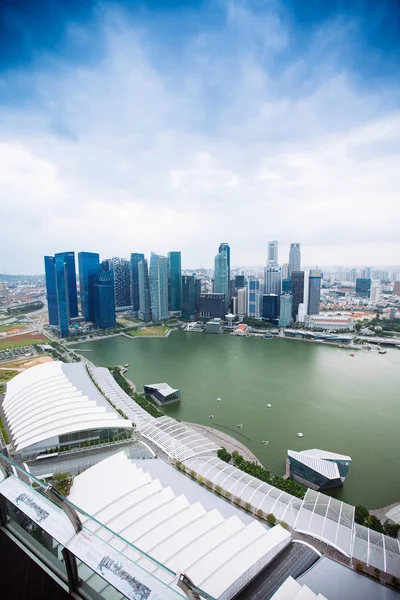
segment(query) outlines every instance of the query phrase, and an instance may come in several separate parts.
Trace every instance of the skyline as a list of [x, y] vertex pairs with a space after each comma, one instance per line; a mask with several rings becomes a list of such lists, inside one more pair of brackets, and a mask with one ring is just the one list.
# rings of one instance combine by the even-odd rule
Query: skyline
[[22, 2], [7, 6], [0, 20], [0, 215], [2, 226], [0, 241], [0, 273], [43, 273], [42, 260], [54, 247], [99, 252], [102, 257], [129, 256], [131, 252], [166, 254], [172, 250], [182, 251], [182, 269], [211, 268], [220, 241], [228, 239], [232, 252], [231, 266], [265, 264], [268, 240], [279, 240], [280, 263], [287, 262], [290, 242], [301, 242], [302, 264], [317, 266], [395, 265], [400, 253], [400, 218], [398, 207], [400, 140], [400, 120], [398, 67], [400, 48], [397, 14], [400, 6], [393, 0], [378, 3], [362, 0], [346, 7], [340, 2], [219, 1], [207, 2], [86, 2], [55, 2], [50, 13], [46, 1], [36, 3], [34, 12]]

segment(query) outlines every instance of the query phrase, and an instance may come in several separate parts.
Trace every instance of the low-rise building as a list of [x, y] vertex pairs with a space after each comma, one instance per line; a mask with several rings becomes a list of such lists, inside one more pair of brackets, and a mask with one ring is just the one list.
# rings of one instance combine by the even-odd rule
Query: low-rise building
[[218, 318], [214, 318], [206, 323], [206, 325], [205, 329], [206, 333], [217, 334], [222, 333], [223, 328], [222, 324], [222, 320]]
[[144, 391], [146, 395], [148, 395], [160, 406], [169, 404], [180, 401], [181, 398], [179, 389], [174, 389], [165, 382], [161, 383], [144, 385]]
[[235, 330], [233, 333], [233, 335], [245, 336], [248, 335], [249, 328], [247, 324], [241, 323]]
[[353, 331], [355, 328], [355, 318], [348, 316], [315, 315], [311, 315], [306, 318], [306, 326], [310, 329], [324, 331]]
[[288, 459], [290, 467], [290, 474], [293, 479], [314, 490], [327, 489], [342, 486], [346, 478], [351, 462], [351, 457], [318, 449], [312, 449], [299, 452], [288, 450]]

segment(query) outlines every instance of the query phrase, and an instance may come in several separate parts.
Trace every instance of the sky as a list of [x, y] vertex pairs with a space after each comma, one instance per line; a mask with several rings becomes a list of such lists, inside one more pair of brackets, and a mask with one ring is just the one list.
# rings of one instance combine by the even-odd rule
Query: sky
[[0, 15], [0, 272], [43, 273], [43, 256], [69, 250], [99, 252], [102, 257], [129, 256], [131, 252], [160, 253], [181, 249], [183, 268], [211, 267], [220, 242], [230, 242], [232, 267], [265, 264], [268, 240], [280, 240], [280, 263], [287, 262], [289, 242], [301, 242], [303, 262], [310, 265], [355, 265], [400, 264], [400, 3], [396, 0], [170, 0], [112, 2], [85, 0], [1, 0]]

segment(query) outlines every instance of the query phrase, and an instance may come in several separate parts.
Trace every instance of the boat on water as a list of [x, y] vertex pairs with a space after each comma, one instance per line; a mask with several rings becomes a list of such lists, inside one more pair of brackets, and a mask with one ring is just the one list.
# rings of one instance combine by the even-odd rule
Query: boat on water
[[209, 419], [213, 419], [214, 417], [214, 415], [209, 415]]
[[237, 427], [241, 429], [243, 426], [243, 424], [238, 424]]
[[130, 365], [128, 363], [124, 365], [124, 368], [129, 368]]
[[386, 354], [387, 352], [387, 350], [381, 348], [381, 349], [378, 350], [378, 353], [381, 354]]
[[300, 432], [298, 432], [297, 434], [297, 438], [298, 437], [300, 438], [304, 436], [304, 434]]
[[349, 356], [354, 357], [355, 357], [355, 354], [354, 353], [350, 353]]
[[267, 406], [269, 409], [272, 405], [271, 404], [267, 404]]
[[270, 442], [265, 440], [264, 440], [261, 442], [265, 445], [266, 445]]

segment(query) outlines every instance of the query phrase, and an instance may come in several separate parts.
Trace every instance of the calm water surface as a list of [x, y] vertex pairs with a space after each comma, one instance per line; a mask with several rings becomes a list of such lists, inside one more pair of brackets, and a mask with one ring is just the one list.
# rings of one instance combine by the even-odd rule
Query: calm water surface
[[[175, 331], [168, 339], [128, 339], [122, 336], [80, 345], [93, 351], [82, 353], [98, 366], [130, 363], [127, 376], [142, 390], [143, 384], [166, 382], [181, 389], [182, 400], [180, 404], [172, 405], [165, 410], [168, 415], [195, 423], [215, 426], [217, 422], [233, 430], [222, 429], [248, 446], [268, 469], [277, 474], [284, 474], [287, 449], [299, 451], [309, 448], [318, 448], [350, 455], [353, 460], [349, 475], [343, 488], [335, 491], [334, 495], [353, 504], [363, 504], [370, 508], [378, 508], [400, 500], [400, 351], [394, 348], [384, 355], [366, 351], [355, 351], [357, 357], [351, 358], [348, 350], [322, 344], [291, 340], [234, 337], [229, 335], [212, 335]], [[242, 432], [246, 439], [237, 430], [238, 423], [243, 423]], [[304, 432], [304, 438], [298, 438], [296, 432]], [[265, 447], [261, 440], [269, 440]], [[207, 417], [214, 415], [214, 422]], [[216, 397], [223, 400], [217, 404]]]

